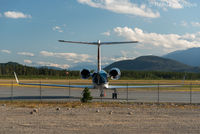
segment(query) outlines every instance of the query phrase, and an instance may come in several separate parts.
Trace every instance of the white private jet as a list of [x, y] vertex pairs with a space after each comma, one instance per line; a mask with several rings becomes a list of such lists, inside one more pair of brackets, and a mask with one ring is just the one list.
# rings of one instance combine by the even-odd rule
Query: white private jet
[[[66, 85], [48, 84], [43, 84], [25, 83], [20, 83], [15, 72], [14, 73], [16, 80], [17, 83], [21, 85], [30, 85], [43, 86], [62, 87], [82, 88], [96, 89], [100, 90], [100, 97], [103, 97], [104, 95], [104, 90], [109, 89], [113, 90], [115, 92], [111, 95], [113, 99], [117, 99], [117, 89], [120, 88], [151, 88], [158, 87], [158, 85], [154, 85], [138, 86], [119, 86], [109, 85], [108, 78], [109, 77], [111, 77], [112, 80], [118, 80], [120, 77], [121, 73], [119, 69], [117, 68], [112, 68], [108, 73], [105, 71], [101, 69], [101, 53], [100, 49], [101, 45], [121, 44], [136, 43], [138, 43], [138, 41], [134, 41], [116, 42], [102, 42], [99, 40], [96, 42], [87, 42], [69, 41], [59, 40], [59, 42], [67, 43], [86, 44], [92, 45], [96, 45], [98, 49], [97, 54], [97, 61], [98, 67], [96, 72], [92, 73], [87, 69], [84, 69], [80, 72], [81, 74], [82, 79], [87, 79], [90, 77], [92, 77], [92, 85]], [[159, 85], [159, 87], [177, 87], [182, 85]]]

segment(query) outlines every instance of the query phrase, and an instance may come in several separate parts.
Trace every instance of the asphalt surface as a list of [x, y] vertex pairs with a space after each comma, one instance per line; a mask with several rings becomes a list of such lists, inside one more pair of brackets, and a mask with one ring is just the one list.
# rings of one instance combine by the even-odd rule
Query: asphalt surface
[[[113, 91], [111, 90], [106, 90], [105, 95], [107, 96], [103, 97], [104, 98], [99, 97], [100, 93], [97, 89], [91, 89], [91, 94], [93, 97], [93, 101], [121, 101], [140, 102], [167, 102], [194, 103], [200, 103], [200, 91], [194, 91], [190, 92], [190, 90], [186, 91], [175, 91], [163, 90], [163, 89], [158, 91], [157, 89], [153, 90], [138, 90], [130, 89], [127, 93], [127, 89], [124, 89], [118, 90], [118, 99], [112, 99], [112, 95]], [[33, 100], [44, 101], [48, 100], [63, 101], [75, 101], [80, 100], [82, 91], [81, 89], [57, 88], [45, 88], [43, 86], [40, 90], [40, 87], [21, 87], [15, 86], [12, 88], [9, 86], [2, 87], [1, 85], [0, 90], [0, 100]]]

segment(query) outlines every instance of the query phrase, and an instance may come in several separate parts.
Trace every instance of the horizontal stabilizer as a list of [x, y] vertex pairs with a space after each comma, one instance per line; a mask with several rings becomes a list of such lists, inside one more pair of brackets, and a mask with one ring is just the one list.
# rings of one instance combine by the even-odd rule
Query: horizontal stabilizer
[[123, 44], [134, 43], [138, 43], [138, 41], [130, 41], [116, 42], [100, 42], [100, 40], [99, 40], [96, 42], [86, 42], [72, 41], [58, 40], [59, 42], [70, 43], [83, 44], [96, 45], [106, 45], [119, 44]]
[[70, 43], [80, 44], [84, 44], [97, 45], [99, 43], [97, 42], [84, 42], [74, 41], [70, 41], [58, 40], [59, 42]]
[[138, 41], [125, 41], [123, 42], [101, 42], [101, 45], [106, 45], [119, 44], [123, 44], [134, 43], [138, 43]]

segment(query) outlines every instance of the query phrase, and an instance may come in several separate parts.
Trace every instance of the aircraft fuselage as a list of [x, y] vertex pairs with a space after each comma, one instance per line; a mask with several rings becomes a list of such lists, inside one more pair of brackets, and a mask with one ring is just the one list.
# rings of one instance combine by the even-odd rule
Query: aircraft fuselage
[[96, 88], [108, 88], [108, 74], [105, 72], [107, 71], [101, 70], [98, 72], [94, 72], [92, 75], [92, 80], [93, 84], [95, 87]]

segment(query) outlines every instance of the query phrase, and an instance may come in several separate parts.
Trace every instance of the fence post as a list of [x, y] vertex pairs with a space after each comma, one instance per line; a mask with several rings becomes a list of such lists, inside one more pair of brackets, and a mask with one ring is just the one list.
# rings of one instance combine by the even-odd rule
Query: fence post
[[127, 103], [128, 101], [128, 82], [127, 84]]
[[11, 103], [13, 100], [13, 79], [11, 82]]
[[159, 97], [160, 93], [159, 82], [158, 84], [158, 93], [157, 91], [158, 98], [157, 103], [161, 102], [160, 101], [160, 95]]
[[69, 81], [69, 99], [71, 98], [70, 95], [71, 97], [71, 92], [70, 83], [70, 79]]
[[[101, 99], [101, 103], [102, 101], [102, 95], [100, 95]], [[102, 92], [101, 90], [100, 92]]]
[[42, 90], [41, 83], [41, 79], [40, 81], [40, 102], [42, 102]]
[[192, 102], [192, 83], [190, 83], [190, 105]]

